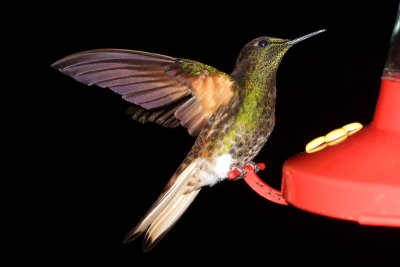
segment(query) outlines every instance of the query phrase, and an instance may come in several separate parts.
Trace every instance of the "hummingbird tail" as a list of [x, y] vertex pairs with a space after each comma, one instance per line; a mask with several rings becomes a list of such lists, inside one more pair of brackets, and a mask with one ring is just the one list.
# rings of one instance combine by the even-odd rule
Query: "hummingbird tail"
[[180, 174], [174, 175], [161, 196], [160, 196], [137, 226], [130, 231], [126, 237], [124, 242], [128, 242], [134, 240], [143, 233], [146, 232], [143, 245], [143, 250], [146, 252], [152, 249], [168, 232], [186, 210], [195, 198], [199, 192], [201, 188], [191, 191], [187, 191], [187, 181], [196, 170], [197, 162], [194, 161], [186, 167]]

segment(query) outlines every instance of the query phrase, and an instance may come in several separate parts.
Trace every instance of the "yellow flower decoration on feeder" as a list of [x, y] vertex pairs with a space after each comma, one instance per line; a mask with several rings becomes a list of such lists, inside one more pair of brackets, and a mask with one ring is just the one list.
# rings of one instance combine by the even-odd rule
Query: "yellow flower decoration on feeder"
[[305, 150], [308, 153], [313, 153], [321, 150], [327, 147], [328, 146], [332, 146], [337, 144], [343, 141], [349, 136], [357, 132], [363, 128], [363, 124], [356, 122], [355, 122], [343, 126], [343, 127], [334, 130], [330, 132], [324, 136], [321, 136], [316, 138], [311, 141], [306, 145]]

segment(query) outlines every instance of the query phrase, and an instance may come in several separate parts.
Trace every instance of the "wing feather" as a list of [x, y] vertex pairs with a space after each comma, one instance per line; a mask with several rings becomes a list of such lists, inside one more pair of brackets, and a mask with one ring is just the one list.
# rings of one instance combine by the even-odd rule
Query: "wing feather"
[[180, 124], [187, 128], [191, 135], [197, 135], [206, 123], [211, 115], [219, 106], [227, 104], [234, 92], [234, 84], [228, 75], [211, 67], [195, 61], [175, 58], [163, 55], [139, 51], [118, 49], [100, 49], [81, 52], [66, 57], [56, 62], [52, 66], [67, 75], [82, 83], [107, 88], [118, 94], [122, 95], [123, 99], [142, 108], [128, 112], [132, 119], [142, 122], [153, 122], [168, 127], [175, 127]]

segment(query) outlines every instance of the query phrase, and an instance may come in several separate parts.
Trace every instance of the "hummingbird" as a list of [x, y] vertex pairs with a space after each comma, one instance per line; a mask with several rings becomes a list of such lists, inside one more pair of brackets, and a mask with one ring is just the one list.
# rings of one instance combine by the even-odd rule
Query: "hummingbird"
[[292, 40], [265, 36], [254, 39], [245, 45], [239, 53], [234, 69], [230, 75], [208, 65], [193, 60], [140, 51], [120, 49], [97, 49], [80, 52], [70, 55], [55, 62], [52, 67], [86, 85], [110, 89], [132, 104], [127, 111], [130, 118], [141, 123], [155, 123], [171, 129], [181, 125], [187, 129], [189, 134], [197, 137], [192, 148], [170, 179], [161, 194], [141, 220], [126, 236], [125, 242], [129, 242], [144, 234], [143, 249], [146, 252], [152, 249], [168, 232], [185, 212], [204, 186], [212, 186], [226, 179], [231, 170], [238, 169], [244, 172], [242, 168], [245, 164], [253, 164], [252, 160], [266, 143], [275, 125], [276, 86], [276, 78], [278, 67], [283, 57], [290, 47], [299, 42], [324, 31], [320, 30]]

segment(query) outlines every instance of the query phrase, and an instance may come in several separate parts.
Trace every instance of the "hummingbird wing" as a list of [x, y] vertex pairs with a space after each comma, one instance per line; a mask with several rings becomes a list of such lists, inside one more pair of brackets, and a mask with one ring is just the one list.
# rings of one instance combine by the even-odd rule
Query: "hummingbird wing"
[[180, 124], [188, 129], [189, 134], [197, 136], [210, 117], [221, 105], [225, 105], [233, 95], [233, 82], [228, 75], [216, 69], [196, 61], [171, 57], [163, 55], [139, 51], [119, 49], [99, 49], [97, 50], [90, 50], [70, 55], [54, 63], [52, 67], [84, 84], [107, 88], [121, 95], [123, 99], [135, 105], [129, 108], [127, 112], [132, 119], [143, 123], [153, 122], [166, 127], [174, 128]]

